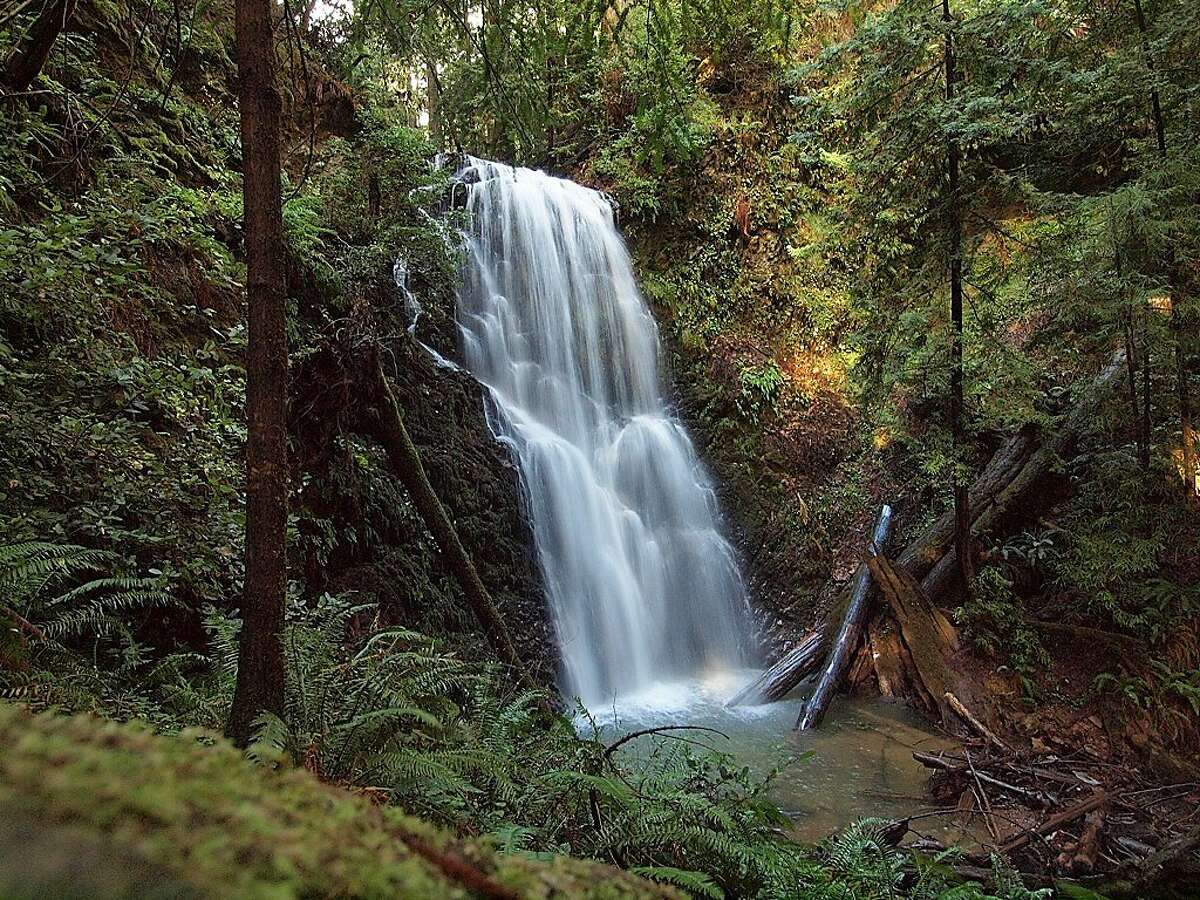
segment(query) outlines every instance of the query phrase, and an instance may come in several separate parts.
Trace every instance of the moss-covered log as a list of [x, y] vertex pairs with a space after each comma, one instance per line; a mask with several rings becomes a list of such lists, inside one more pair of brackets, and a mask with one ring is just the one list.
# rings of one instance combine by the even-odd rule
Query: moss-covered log
[[526, 897], [585, 897], [600, 898], [679, 897], [678, 893], [601, 864], [563, 857], [541, 860], [496, 854], [484, 841], [460, 841], [418, 819], [321, 782], [305, 770], [256, 766], [228, 743], [210, 732], [190, 730], [175, 736], [161, 736], [138, 724], [118, 724], [89, 717], [33, 716], [14, 704], [0, 704], [0, 891], [2, 897], [403, 897], [407, 898]]
[[507, 628], [460, 539], [457, 530], [429, 481], [419, 454], [405, 427], [402, 414], [377, 357], [364, 385], [371, 391], [372, 422], [375, 436], [385, 448], [393, 473], [404, 486], [436, 542], [448, 566], [497, 656], [529, 687], [535, 686], [512, 642]]

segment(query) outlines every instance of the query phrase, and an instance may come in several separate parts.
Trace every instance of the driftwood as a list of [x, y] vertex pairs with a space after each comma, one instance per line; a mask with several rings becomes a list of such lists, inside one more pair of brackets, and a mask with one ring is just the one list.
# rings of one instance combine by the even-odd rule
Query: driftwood
[[[1024, 798], [1032, 805], [1045, 809], [1049, 804], [1049, 800], [1043, 792], [1030, 790], [981, 772], [964, 762], [954, 759], [918, 751], [914, 751], [912, 755], [914, 760], [927, 768], [943, 771], [963, 776], [969, 775], [976, 780]], [[963, 797], [972, 797], [970, 791], [964, 791]]]
[[[843, 620], [832, 646], [827, 663], [814, 691], [805, 704], [795, 726], [797, 730], [806, 730], [819, 724], [836, 690], [850, 666], [852, 652], [858, 645], [869, 608], [872, 579], [868, 564], [860, 564], [853, 582], [850, 597]], [[885, 504], [881, 508], [873, 533], [868, 556], [875, 556], [883, 552], [891, 531], [892, 517], [891, 507]]]
[[823, 633], [815, 632], [805, 637], [799, 644], [752, 682], [726, 702], [726, 706], [749, 705], [774, 702], [783, 698], [806, 677], [818, 668], [823, 658], [827, 641]]

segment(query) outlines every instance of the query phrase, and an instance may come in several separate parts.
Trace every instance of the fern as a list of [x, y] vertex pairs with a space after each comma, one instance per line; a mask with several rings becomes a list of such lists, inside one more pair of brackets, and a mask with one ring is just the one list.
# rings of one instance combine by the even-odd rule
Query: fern
[[0, 604], [26, 622], [26, 631], [40, 639], [53, 640], [86, 633], [101, 634], [121, 627], [131, 610], [170, 605], [172, 598], [162, 588], [159, 579], [103, 575], [85, 578], [120, 564], [115, 554], [74, 545], [37, 542], [25, 542], [0, 547]]
[[720, 899], [726, 895], [719, 886], [706, 873], [665, 866], [638, 866], [631, 869], [633, 873], [653, 880], [670, 884], [684, 889], [693, 895]]

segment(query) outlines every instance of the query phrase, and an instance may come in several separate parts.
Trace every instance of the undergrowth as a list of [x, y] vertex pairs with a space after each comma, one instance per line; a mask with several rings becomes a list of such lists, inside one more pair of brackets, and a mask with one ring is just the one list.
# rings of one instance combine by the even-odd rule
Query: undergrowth
[[[883, 822], [861, 822], [817, 848], [805, 848], [787, 838], [788, 821], [765, 796], [771, 777], [758, 777], [726, 755], [651, 735], [638, 739], [658, 742], [652, 753], [627, 754], [607, 742], [586, 717], [544, 716], [535, 694], [508, 689], [493, 668], [456, 657], [435, 639], [383, 622], [376, 607], [325, 595], [312, 607], [296, 601], [289, 608], [285, 642], [290, 676], [284, 717], [261, 717], [248, 756], [267, 769], [305, 768], [327, 781], [361, 791], [464, 834], [487, 834], [504, 853], [529, 855], [566, 854], [608, 862], [701, 896], [823, 897], [942, 896], [951, 884], [945, 869], [882, 842]], [[0, 561], [7, 611], [27, 622], [19, 665], [0, 668], [3, 695], [42, 708], [150, 720], [159, 731], [182, 731], [197, 725], [219, 729], [233, 692], [239, 622], [213, 608], [207, 613], [208, 651], [153, 658], [129, 629], [117, 628], [103, 646], [96, 630], [87, 647], [73, 647], [66, 638], [83, 623], [101, 627], [113, 613], [156, 606], [161, 597], [153, 579], [94, 576], [113, 560], [82, 548], [27, 544], [4, 548]], [[984, 897], [978, 888], [956, 888], [955, 897]]]

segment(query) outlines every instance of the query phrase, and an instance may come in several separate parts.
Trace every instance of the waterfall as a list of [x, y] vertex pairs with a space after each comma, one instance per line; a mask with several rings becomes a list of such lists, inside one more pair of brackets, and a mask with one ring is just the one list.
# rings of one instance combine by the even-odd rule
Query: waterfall
[[685, 430], [664, 397], [656, 323], [640, 293], [609, 202], [600, 193], [546, 174], [470, 158], [460, 178], [466, 184], [469, 219], [457, 313], [466, 367], [490, 390], [498, 414], [491, 418], [496, 435], [514, 448], [525, 488], [538, 556], [563, 662], [564, 688], [591, 709], [656, 684], [738, 666], [750, 652], [746, 591], [733, 550], [721, 531], [715, 494]]

